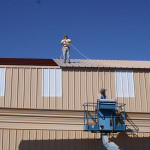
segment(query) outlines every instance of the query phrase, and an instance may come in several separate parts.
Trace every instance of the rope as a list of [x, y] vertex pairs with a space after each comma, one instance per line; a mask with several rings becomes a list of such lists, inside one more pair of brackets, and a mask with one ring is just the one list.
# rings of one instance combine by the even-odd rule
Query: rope
[[87, 59], [90, 59], [82, 53], [72, 44], [70, 44], [80, 55]]

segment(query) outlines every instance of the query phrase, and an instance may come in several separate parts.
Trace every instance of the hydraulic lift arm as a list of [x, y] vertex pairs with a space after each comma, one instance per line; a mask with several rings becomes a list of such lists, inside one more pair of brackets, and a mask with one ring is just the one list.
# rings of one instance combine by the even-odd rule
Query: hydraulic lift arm
[[118, 146], [113, 142], [109, 141], [108, 136], [109, 135], [104, 134], [106, 135], [102, 135], [102, 138], [103, 144], [107, 150], [120, 150]]

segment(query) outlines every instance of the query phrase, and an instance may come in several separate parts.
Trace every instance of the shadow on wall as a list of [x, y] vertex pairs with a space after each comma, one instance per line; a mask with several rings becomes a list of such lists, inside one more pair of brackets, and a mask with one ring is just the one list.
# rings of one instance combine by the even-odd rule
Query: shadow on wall
[[104, 148], [101, 140], [85, 139], [73, 139], [75, 140], [71, 139], [65, 140], [67, 139], [63, 140], [41, 140], [21, 141], [20, 145], [19, 146], [19, 150], [105, 150], [105, 148]]
[[[19, 146], [19, 150], [105, 150], [101, 140], [95, 139], [67, 139], [69, 140], [64, 139], [64, 140], [27, 140], [21, 141]], [[111, 141], [116, 143], [120, 148], [122, 150], [149, 150], [150, 148], [150, 138], [144, 137], [130, 137], [125, 133], [119, 133], [117, 137], [118, 138], [110, 138]]]
[[119, 133], [117, 137], [118, 138], [113, 138], [113, 136], [110, 140], [118, 145], [121, 149], [122, 150], [149, 150], [150, 148], [150, 138], [148, 137], [136, 137], [138, 136], [133, 134], [133, 136], [131, 137], [128, 136], [127, 133], [122, 133], [124, 132], [120, 133]]

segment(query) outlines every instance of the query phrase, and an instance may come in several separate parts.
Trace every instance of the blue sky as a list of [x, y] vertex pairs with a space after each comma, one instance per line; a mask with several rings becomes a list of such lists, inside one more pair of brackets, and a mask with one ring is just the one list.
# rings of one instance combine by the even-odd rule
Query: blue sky
[[[62, 39], [64, 34], [67, 34], [72, 41], [73, 45], [84, 54], [91, 59], [102, 59], [137, 60], [150, 60], [150, 1], [148, 0], [98, 0], [48, 0], [0, 0], [0, 44], [1, 58], [59, 58], [61, 54], [61, 47], [60, 42]], [[71, 49], [71, 58], [84, 59], [72, 47]]]

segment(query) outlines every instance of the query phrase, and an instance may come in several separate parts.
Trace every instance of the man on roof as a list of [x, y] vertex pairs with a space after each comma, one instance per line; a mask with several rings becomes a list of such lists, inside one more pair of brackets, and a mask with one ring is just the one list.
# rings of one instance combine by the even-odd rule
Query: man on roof
[[[70, 38], [69, 40], [67, 35], [64, 35], [64, 38], [61, 42], [62, 46], [63, 45], [62, 49], [64, 62], [65, 64], [67, 59], [68, 63], [70, 63], [70, 46], [71, 40]], [[66, 56], [67, 54], [67, 58], [66, 60]]]
[[107, 97], [106, 96], [106, 92], [107, 90], [103, 88], [100, 90], [100, 94], [98, 94], [97, 99], [98, 100], [102, 99], [106, 99]]

